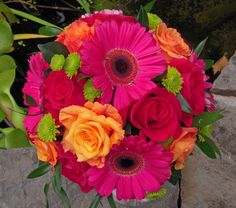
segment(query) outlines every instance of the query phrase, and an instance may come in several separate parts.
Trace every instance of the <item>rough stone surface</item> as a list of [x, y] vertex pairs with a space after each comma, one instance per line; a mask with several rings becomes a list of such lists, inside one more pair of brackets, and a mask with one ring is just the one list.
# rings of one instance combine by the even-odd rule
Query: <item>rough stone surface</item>
[[224, 69], [219, 77], [215, 80], [212, 90], [212, 92], [216, 94], [220, 94], [226, 96], [230, 95], [231, 96], [236, 96], [236, 53], [231, 57], [229, 61], [229, 63]]
[[[37, 160], [36, 155], [34, 149], [28, 149], [6, 150], [0, 151], [0, 208], [45, 208], [45, 197], [43, 193], [43, 188], [44, 184], [50, 181], [50, 173], [37, 179], [26, 179], [26, 177], [31, 171], [37, 167]], [[63, 185], [68, 194], [72, 204], [72, 208], [88, 208], [95, 195], [95, 191], [88, 194], [82, 193], [77, 185], [71, 183], [65, 179], [63, 181]], [[169, 184], [170, 190], [169, 194], [167, 195], [166, 199], [158, 201], [153, 201], [149, 203], [145, 203], [137, 207], [158, 208], [177, 208], [177, 202], [179, 193], [178, 186], [175, 187]], [[49, 192], [49, 202], [50, 208], [65, 208], [62, 202], [56, 196], [51, 189]], [[105, 208], [109, 207], [106, 200], [102, 199], [102, 203]], [[119, 205], [118, 208], [127, 208], [130, 206], [123, 205]]]
[[181, 187], [182, 208], [236, 208], [236, 158], [236, 124], [235, 120], [236, 116], [236, 97], [230, 96], [214, 95], [217, 102], [217, 108], [223, 112], [224, 118], [216, 123], [214, 127], [213, 138], [221, 149], [222, 159], [214, 160], [209, 159], [196, 147], [192, 157], [189, 157], [186, 163], [186, 167], [183, 171], [183, 175]]

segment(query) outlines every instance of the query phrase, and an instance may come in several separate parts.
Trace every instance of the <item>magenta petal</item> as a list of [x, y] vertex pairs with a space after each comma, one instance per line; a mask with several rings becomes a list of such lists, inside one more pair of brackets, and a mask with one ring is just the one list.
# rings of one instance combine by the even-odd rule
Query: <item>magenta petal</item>
[[154, 192], [159, 190], [160, 189], [160, 185], [156, 178], [149, 173], [148, 171], [144, 170], [139, 174], [139, 182], [144, 188], [147, 192]]
[[102, 196], [109, 196], [112, 192], [114, 189], [116, 185], [118, 176], [115, 176], [117, 175], [107, 173], [107, 174], [102, 177], [106, 178], [106, 182], [102, 184], [98, 190], [98, 193]]
[[145, 198], [146, 194], [146, 193], [141, 186], [139, 182], [138, 177], [134, 176], [132, 178], [132, 187], [134, 192], [135, 198], [140, 200]]

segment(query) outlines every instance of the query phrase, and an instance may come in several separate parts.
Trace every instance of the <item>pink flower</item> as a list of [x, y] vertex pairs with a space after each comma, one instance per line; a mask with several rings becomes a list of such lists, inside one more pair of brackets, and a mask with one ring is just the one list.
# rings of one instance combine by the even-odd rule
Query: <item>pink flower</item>
[[102, 196], [109, 196], [115, 188], [116, 190], [116, 195], [119, 200], [124, 199], [124, 200], [131, 199], [141, 199], [145, 198], [147, 192], [151, 192], [158, 191], [163, 183], [170, 177], [170, 164], [172, 160], [172, 154], [164, 150], [161, 145], [141, 139], [137, 136], [129, 136], [122, 141], [120, 145], [115, 145], [109, 154], [106, 159], [105, 166], [102, 168], [91, 167], [87, 172], [89, 185], [95, 188], [98, 193]]
[[88, 185], [88, 179], [86, 175], [86, 171], [88, 170], [90, 166], [87, 163], [83, 162], [77, 162], [77, 158], [76, 155], [75, 155], [68, 151], [69, 152], [65, 152], [61, 144], [62, 143], [57, 143], [58, 151], [58, 160], [61, 165], [62, 169], [62, 175], [63, 175], [67, 178], [73, 182], [78, 184], [83, 192], [88, 192], [92, 190], [92, 187]]
[[101, 23], [108, 20], [113, 20], [120, 24], [125, 21], [132, 22], [136, 21], [134, 20], [136, 19], [132, 16], [124, 16], [122, 11], [118, 10], [103, 10], [101, 11], [93, 13], [95, 14], [87, 15], [83, 15], [81, 19], [80, 17], [80, 20], [85, 22], [90, 26], [99, 23]]
[[177, 98], [173, 94], [168, 92], [165, 88], [156, 87], [156, 88], [152, 90], [145, 95], [131, 107], [130, 111], [129, 118], [131, 122], [135, 127], [139, 129], [149, 138], [154, 141], [162, 142], [170, 137], [174, 137], [178, 136], [181, 132], [180, 122], [181, 118], [181, 107]]
[[[206, 64], [203, 59], [198, 59], [198, 57], [196, 53], [194, 51], [189, 59], [192, 62], [196, 64], [202, 69], [204, 80], [204, 86], [205, 90], [212, 88], [213, 84], [212, 83], [207, 80], [209, 80], [209, 76], [205, 73]], [[214, 111], [215, 109], [215, 103], [214, 96], [212, 94], [205, 92], [205, 97], [206, 109], [209, 111]]]
[[95, 27], [95, 34], [89, 42], [84, 42], [81, 48], [81, 57], [83, 65], [81, 69], [82, 72], [92, 77], [95, 88], [102, 90], [101, 103], [111, 103], [119, 110], [129, 105], [133, 100], [137, 100], [150, 90], [157, 86], [151, 80], [155, 77], [163, 73], [166, 68], [166, 63], [163, 57], [160, 53], [160, 49], [156, 44], [154, 39], [151, 33], [147, 32], [145, 28], [138, 23], [131, 23], [124, 20], [120, 25], [113, 21], [106, 21]]
[[[25, 128], [31, 133], [35, 133], [37, 129], [37, 125], [40, 120], [42, 117], [42, 111], [43, 111], [41, 106], [43, 102], [43, 93], [44, 95], [43, 85], [45, 78], [44, 72], [49, 68], [48, 64], [44, 59], [41, 53], [39, 53], [35, 55], [31, 55], [30, 59], [29, 60], [29, 65], [30, 69], [27, 73], [27, 80], [25, 84], [24, 85], [22, 92], [23, 92], [24, 104], [28, 106], [29, 106], [28, 113], [24, 121]], [[26, 96], [30, 96], [36, 102], [34, 106], [26, 102]]]
[[209, 93], [205, 92], [205, 99], [206, 107], [207, 111], [215, 111], [216, 109], [216, 103], [213, 95]]
[[[170, 62], [170, 65], [176, 67], [181, 74], [184, 80], [183, 87], [181, 91], [181, 93], [186, 100], [190, 106], [194, 114], [194, 115], [198, 115], [202, 113], [204, 111], [205, 107], [205, 94], [204, 90], [205, 90], [203, 73], [202, 68], [200, 68], [199, 64], [193, 63], [188, 60], [184, 59], [175, 59]], [[182, 119], [184, 123], [188, 126], [192, 126], [192, 121], [193, 115], [185, 112], [183, 112], [183, 117]]]
[[72, 105], [81, 105], [85, 103], [85, 100], [83, 96], [83, 87], [85, 83], [85, 80], [78, 81], [78, 77], [73, 77], [72, 79], [68, 78], [64, 71], [64, 70], [60, 71], [52, 71], [49, 75], [45, 82], [45, 101], [44, 105], [46, 110], [46, 112], [50, 112], [57, 122], [59, 119], [59, 111], [63, 108]]

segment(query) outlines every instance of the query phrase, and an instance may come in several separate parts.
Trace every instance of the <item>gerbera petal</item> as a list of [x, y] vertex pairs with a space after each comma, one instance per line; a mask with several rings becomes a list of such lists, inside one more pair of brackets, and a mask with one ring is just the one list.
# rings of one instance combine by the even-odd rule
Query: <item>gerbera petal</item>
[[146, 193], [141, 186], [139, 181], [136, 177], [132, 177], [132, 187], [134, 192], [135, 198], [140, 200], [145, 198]]

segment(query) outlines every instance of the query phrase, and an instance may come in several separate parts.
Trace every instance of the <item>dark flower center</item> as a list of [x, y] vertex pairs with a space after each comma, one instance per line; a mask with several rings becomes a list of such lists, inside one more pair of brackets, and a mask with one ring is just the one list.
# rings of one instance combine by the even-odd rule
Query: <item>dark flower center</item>
[[136, 161], [134, 160], [132, 159], [134, 158], [127, 158], [129, 157], [125, 158], [126, 157], [122, 158], [119, 158], [117, 162], [119, 163], [117, 165], [125, 169], [131, 169], [136, 165]]
[[133, 82], [138, 72], [138, 66], [137, 61], [133, 54], [127, 50], [126, 49], [114, 48], [107, 53], [104, 61], [104, 65], [106, 72], [110, 79], [114, 84], [128, 84]]
[[109, 160], [110, 164], [109, 166], [110, 168], [115, 174], [120, 175], [135, 175], [141, 171], [143, 169], [144, 165], [144, 161], [143, 157], [135, 153], [124, 151], [125, 152], [120, 152], [111, 156]]

